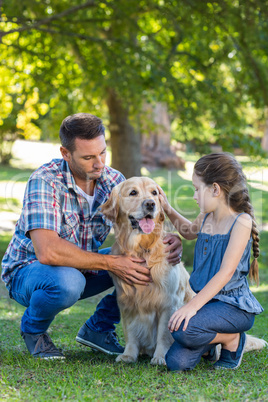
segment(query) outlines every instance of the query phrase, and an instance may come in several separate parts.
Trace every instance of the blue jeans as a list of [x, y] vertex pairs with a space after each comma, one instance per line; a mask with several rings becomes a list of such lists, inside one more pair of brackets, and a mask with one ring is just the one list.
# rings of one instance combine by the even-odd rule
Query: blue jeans
[[166, 355], [166, 361], [168, 369], [173, 371], [186, 370], [192, 369], [200, 362], [202, 355], [213, 347], [212, 342], [217, 333], [239, 333], [247, 331], [253, 326], [255, 315], [247, 312], [229, 304], [216, 300], [212, 300], [201, 308], [190, 320], [186, 330], [182, 331], [184, 320], [178, 331], [174, 331], [172, 335], [175, 341], [169, 350]]
[[[44, 265], [38, 261], [19, 269], [12, 281], [11, 296], [20, 304], [27, 307], [21, 321], [21, 330], [26, 333], [37, 334], [45, 332], [57, 314], [61, 311], [70, 307], [78, 301], [98, 294], [114, 286], [112, 280], [107, 271], [99, 271], [97, 275], [89, 273], [82, 274], [80, 271], [74, 268], [62, 266], [52, 266]], [[113, 331], [120, 320], [120, 314], [116, 299], [115, 290], [113, 293], [105, 296], [98, 305], [95, 312], [86, 322], [90, 329], [97, 332], [102, 332]], [[109, 254], [110, 248], [99, 250], [99, 253], [105, 254]]]

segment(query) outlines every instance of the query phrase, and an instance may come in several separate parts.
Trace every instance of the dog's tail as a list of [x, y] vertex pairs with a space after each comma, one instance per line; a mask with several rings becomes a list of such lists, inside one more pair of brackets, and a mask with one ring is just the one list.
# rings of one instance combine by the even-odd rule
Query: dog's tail
[[268, 344], [265, 340], [246, 334], [246, 343], [245, 352], [249, 352], [250, 351], [263, 349], [263, 348], [268, 346]]

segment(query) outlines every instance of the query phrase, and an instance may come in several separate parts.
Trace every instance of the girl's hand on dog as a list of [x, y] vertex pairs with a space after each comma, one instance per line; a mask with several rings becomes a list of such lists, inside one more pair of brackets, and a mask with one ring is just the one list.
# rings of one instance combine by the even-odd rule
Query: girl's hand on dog
[[171, 207], [169, 203], [166, 195], [160, 186], [157, 185], [157, 188], [159, 192], [159, 198], [161, 205], [165, 212], [167, 212]]
[[184, 320], [184, 324], [182, 329], [184, 332], [187, 328], [189, 321], [197, 312], [198, 311], [191, 306], [191, 302], [190, 302], [185, 305], [176, 311], [175, 312], [171, 317], [168, 324], [168, 329], [169, 327], [170, 332], [177, 331], [180, 327]]

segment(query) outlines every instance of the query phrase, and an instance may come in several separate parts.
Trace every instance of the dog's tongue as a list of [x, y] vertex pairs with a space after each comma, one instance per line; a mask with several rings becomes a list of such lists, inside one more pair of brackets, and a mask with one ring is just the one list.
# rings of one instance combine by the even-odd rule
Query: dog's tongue
[[148, 218], [143, 218], [143, 219], [139, 221], [139, 225], [143, 232], [147, 234], [151, 233], [154, 230], [155, 224], [153, 220]]

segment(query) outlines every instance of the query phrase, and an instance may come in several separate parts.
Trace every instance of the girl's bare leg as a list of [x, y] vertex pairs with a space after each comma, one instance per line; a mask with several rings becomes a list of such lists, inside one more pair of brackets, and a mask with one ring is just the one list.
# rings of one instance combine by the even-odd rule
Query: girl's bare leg
[[238, 333], [233, 334], [217, 333], [216, 337], [209, 343], [212, 344], [222, 344], [222, 348], [231, 351], [235, 352], [238, 348], [240, 338], [240, 334]]

